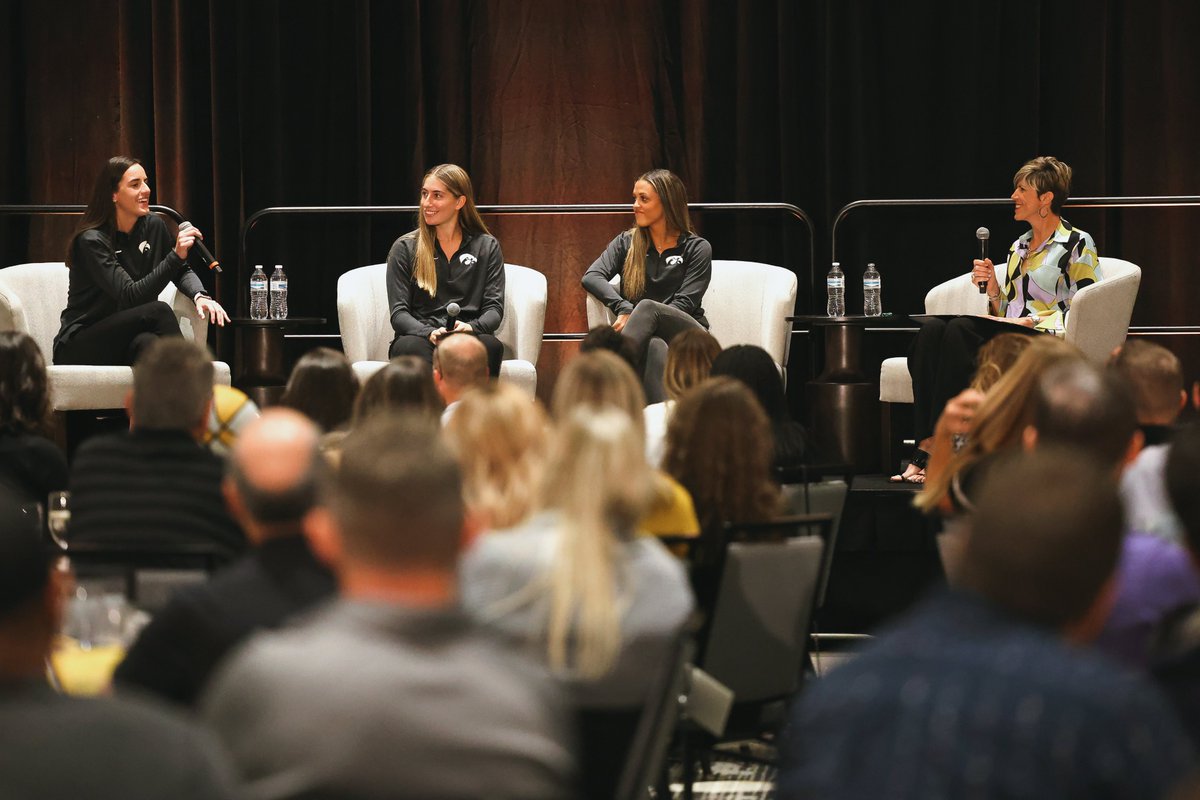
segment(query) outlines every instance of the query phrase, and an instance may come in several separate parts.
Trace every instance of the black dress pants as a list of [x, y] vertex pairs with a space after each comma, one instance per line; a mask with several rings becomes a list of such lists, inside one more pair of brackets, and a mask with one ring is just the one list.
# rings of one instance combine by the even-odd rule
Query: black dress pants
[[69, 340], [60, 342], [54, 351], [53, 362], [60, 365], [133, 365], [144, 350], [160, 337], [183, 337], [172, 307], [161, 301], [153, 301], [116, 312], [88, 327], [77, 331]]
[[923, 324], [908, 353], [908, 365], [913, 384], [914, 402], [914, 432], [917, 443], [932, 436], [937, 421], [948, 401], [968, 387], [975, 372], [978, 352], [984, 343], [1003, 333], [1040, 335], [1035, 329], [982, 317], [963, 316], [947, 319], [935, 318]]

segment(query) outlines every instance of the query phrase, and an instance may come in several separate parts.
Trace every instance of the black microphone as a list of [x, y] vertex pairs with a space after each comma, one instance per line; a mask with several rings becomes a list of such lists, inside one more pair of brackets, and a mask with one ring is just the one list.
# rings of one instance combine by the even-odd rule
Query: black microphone
[[[987, 243], [990, 236], [990, 232], [988, 228], [984, 227], [979, 227], [975, 233], [980, 243], [980, 260], [987, 260]], [[980, 294], [986, 294], [988, 280], [982, 280], [978, 284]]]
[[[207, 248], [201, 238], [196, 237], [192, 246], [194, 249], [198, 250], [202, 264], [207, 264], [209, 268], [219, 273], [222, 272], [219, 261], [212, 254]], [[195, 227], [189, 221], [185, 221], [179, 224], [180, 231]]]
[[450, 302], [446, 307], [446, 312], [448, 316], [448, 321], [446, 327], [447, 331], [453, 331], [457, 316], [461, 313], [461, 306], [456, 302]]

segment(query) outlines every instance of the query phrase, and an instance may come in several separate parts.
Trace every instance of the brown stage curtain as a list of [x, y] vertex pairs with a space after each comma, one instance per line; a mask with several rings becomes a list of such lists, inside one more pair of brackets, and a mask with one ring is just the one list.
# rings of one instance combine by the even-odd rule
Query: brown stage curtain
[[[468, 168], [482, 203], [625, 202], [635, 176], [657, 165], [678, 171], [696, 201], [790, 201], [808, 210], [822, 223], [815, 280], [825, 272], [829, 218], [846, 202], [865, 197], [1003, 196], [1015, 168], [1034, 154], [1054, 154], [1075, 166], [1075, 194], [1200, 193], [1196, 138], [1200, 76], [1190, 32], [1200, 29], [1200, 5], [1168, 2], [873, 3], [824, 0], [525, 2], [359, 0], [311, 4], [262, 0], [116, 0], [104, 3], [10, 0], [0, 9], [0, 153], [0, 202], [81, 202], [102, 159], [120, 151], [144, 158], [159, 201], [178, 208], [205, 231], [229, 268], [217, 293], [231, 309], [244, 304], [236, 235], [248, 214], [268, 205], [413, 204], [423, 170], [445, 160]], [[917, 310], [929, 285], [963, 270], [974, 253], [974, 227], [991, 226], [996, 249], [1020, 233], [1005, 208], [938, 212], [862, 212], [847, 221], [839, 246], [855, 305], [856, 276], [868, 259], [880, 263], [889, 310]], [[289, 266], [294, 313], [326, 316], [336, 332], [334, 286], [341, 271], [379, 261], [412, 219], [267, 221], [253, 235], [249, 261]], [[1073, 214], [1107, 251], [1146, 267], [1134, 324], [1187, 324], [1191, 269], [1189, 236], [1197, 212], [1141, 211]], [[584, 305], [578, 277], [607, 241], [631, 221], [623, 217], [492, 219], [509, 261], [541, 269], [550, 281], [547, 332], [583, 331]], [[707, 215], [698, 221], [720, 256], [775, 261], [801, 274], [801, 310], [819, 307], [803, 232], [781, 218]], [[59, 257], [69, 224], [0, 221], [4, 262]]]

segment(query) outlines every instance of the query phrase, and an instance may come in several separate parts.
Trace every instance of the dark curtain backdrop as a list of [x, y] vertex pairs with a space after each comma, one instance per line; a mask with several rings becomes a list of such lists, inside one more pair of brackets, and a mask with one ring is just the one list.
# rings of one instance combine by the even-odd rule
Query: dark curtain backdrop
[[[449, 160], [468, 168], [481, 203], [625, 202], [637, 174], [659, 165], [678, 171], [696, 201], [784, 201], [804, 207], [819, 223], [818, 264], [810, 274], [807, 234], [783, 215], [706, 214], [697, 221], [721, 257], [770, 260], [801, 274], [801, 311], [823, 305], [811, 281], [827, 269], [830, 218], [844, 203], [861, 198], [1007, 196], [1014, 169], [1034, 154], [1055, 154], [1075, 167], [1075, 195], [1200, 193], [1200, 160], [1195, 143], [1200, 113], [1200, 3], [1106, 1], [885, 3], [830, 0], [503, 2], [360, 0], [320, 3], [220, 0], [3, 0], [0, 13], [0, 202], [83, 202], [100, 163], [112, 153], [127, 152], [146, 161], [158, 201], [179, 209], [204, 230], [228, 268], [216, 290], [227, 307], [244, 310], [244, 265], [238, 264], [238, 227], [251, 212], [272, 205], [411, 204], [425, 168]], [[967, 269], [980, 223], [992, 228], [995, 254], [1021, 232], [1006, 208], [855, 212], [840, 230], [838, 254], [850, 277], [849, 309], [861, 302], [856, 280], [867, 260], [880, 264], [887, 310], [918, 311], [929, 285]], [[249, 261], [289, 268], [293, 315], [324, 315], [336, 334], [335, 279], [348, 268], [382, 261], [392, 240], [412, 226], [410, 218], [312, 218], [266, 220], [252, 235]], [[1188, 324], [1192, 268], [1189, 232], [1200, 210], [1070, 213], [1070, 218], [1096, 235], [1102, 251], [1137, 261], [1146, 272], [1133, 324]], [[625, 216], [491, 218], [509, 261], [536, 267], [550, 279], [547, 332], [582, 331], [586, 325], [579, 276], [609, 238], [630, 222]], [[0, 220], [3, 263], [60, 258], [72, 220]]]

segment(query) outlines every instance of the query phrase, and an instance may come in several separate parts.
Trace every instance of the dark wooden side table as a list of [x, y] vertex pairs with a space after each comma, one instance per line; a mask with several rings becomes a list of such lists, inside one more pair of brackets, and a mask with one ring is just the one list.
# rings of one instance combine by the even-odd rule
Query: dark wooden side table
[[824, 337], [824, 368], [821, 374], [806, 384], [806, 401], [809, 417], [808, 424], [818, 451], [826, 461], [842, 461], [851, 465], [856, 472], [875, 472], [878, 468], [879, 436], [878, 386], [861, 372], [862, 331], [867, 327], [896, 322], [894, 316], [868, 317], [861, 315], [834, 317], [822, 315], [800, 315], [787, 318], [792, 322], [808, 328], [821, 329]]
[[310, 317], [291, 317], [284, 319], [259, 320], [238, 317], [230, 319], [236, 333], [234, 385], [246, 393], [261, 408], [277, 403], [282, 395], [288, 376], [284, 368], [284, 330], [308, 326], [317, 326], [325, 324], [326, 318]]

